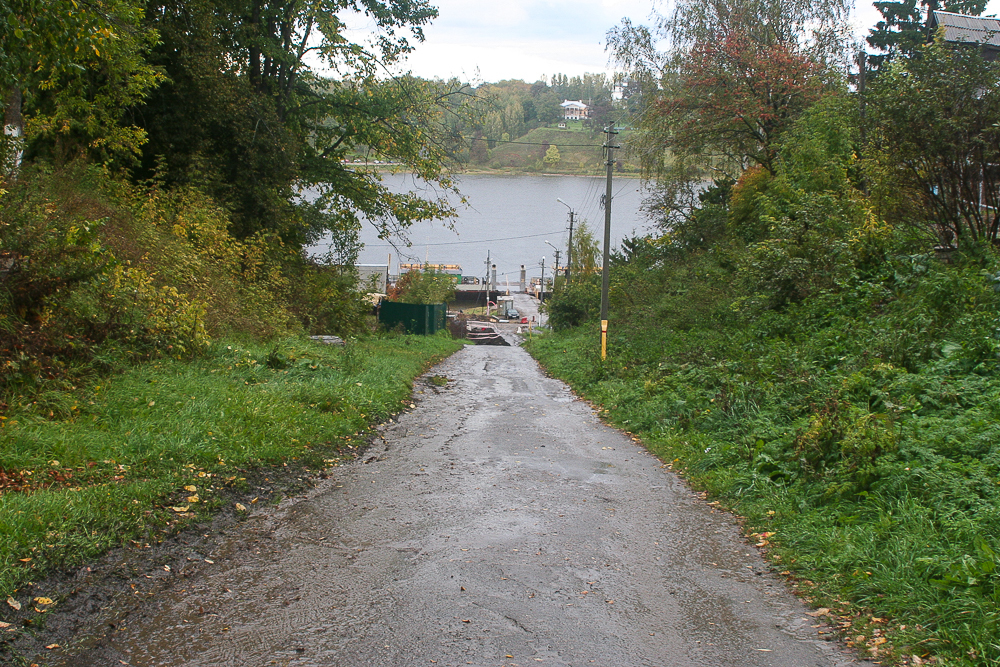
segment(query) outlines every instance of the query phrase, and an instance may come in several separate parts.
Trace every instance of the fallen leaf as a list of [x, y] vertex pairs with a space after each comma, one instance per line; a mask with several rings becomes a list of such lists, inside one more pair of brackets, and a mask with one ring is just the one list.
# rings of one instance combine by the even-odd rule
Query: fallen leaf
[[24, 562], [26, 563], [31, 561], [33, 559], [29, 558], [23, 558], [18, 560], [20, 560], [20, 562]]
[[200, 499], [198, 495], [193, 495], [186, 498], [187, 502], [191, 503], [195, 503], [199, 502]]
[[513, 658], [515, 656], [508, 654], [507, 653], [505, 657], [509, 658]]
[[168, 565], [164, 565], [166, 566], [163, 566], [164, 571], [170, 572], [171, 570], [170, 566]]
[[54, 649], [59, 648], [60, 645], [58, 644], [51, 644], [44, 647], [47, 649]]
[[807, 612], [806, 616], [807, 615], [813, 617], [817, 617], [828, 614], [830, 610], [829, 608], [821, 608], [813, 612]]
[[246, 507], [240, 503], [235, 503], [235, 508], [239, 511], [246, 511]]
[[49, 598], [45, 597], [35, 597], [34, 600], [37, 603], [43, 605], [49, 605], [53, 604], [53, 600]]
[[183, 487], [185, 491], [191, 492], [193, 493], [197, 491], [197, 487], [193, 485], [188, 485]]
[[214, 564], [214, 561], [209, 559], [204, 559], [204, 563], [205, 562], [209, 564]]
[[6, 601], [8, 605], [17, 611], [21, 610], [21, 605], [18, 601], [13, 598], [9, 596]]
[[11, 626], [11, 624], [6, 622], [0, 622], [0, 629], [2, 629], [7, 628]]
[[180, 506], [175, 506], [170, 508], [171, 509], [177, 513], [183, 513], [187, 512], [190, 508], [188, 506], [178, 507]]
[[463, 619], [462, 622], [465, 623], [471, 623], [471, 620], [467, 619]]

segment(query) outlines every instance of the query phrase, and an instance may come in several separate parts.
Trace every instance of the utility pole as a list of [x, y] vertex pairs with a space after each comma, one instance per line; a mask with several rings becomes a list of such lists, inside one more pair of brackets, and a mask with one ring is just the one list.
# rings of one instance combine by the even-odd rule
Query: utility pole
[[548, 241], [545, 241], [546, 244], [553, 248], [555, 257], [555, 263], [552, 270], [553, 276], [553, 291], [555, 291], [555, 283], [556, 279], [559, 269], [559, 259], [561, 252], [558, 248]]
[[567, 263], [565, 271], [565, 275], [566, 283], [568, 284], [570, 277], [572, 258], [572, 245], [574, 221], [574, 209], [557, 197], [557, 201], [565, 205], [569, 210], [569, 239], [567, 253]]
[[[857, 61], [859, 69], [857, 83], [857, 89], [859, 102], [860, 130], [860, 145], [863, 151], [867, 147], [865, 130], [866, 124], [866, 85], [867, 53], [863, 49], [859, 52]], [[859, 154], [859, 161], [862, 156]], [[865, 190], [867, 193], [867, 186]]]
[[545, 259], [544, 255], [541, 259], [541, 277], [539, 293], [539, 299], [540, 305], [544, 300], [544, 277]]
[[485, 262], [486, 268], [483, 284], [485, 289], [485, 293], [484, 306], [488, 315], [489, 309], [489, 300], [490, 296], [489, 285], [490, 251], [488, 250], [487, 258]]
[[605, 218], [601, 313], [601, 356], [602, 360], [606, 359], [607, 353], [607, 345], [609, 298], [609, 262], [611, 230], [612, 179], [614, 162], [613, 151], [619, 147], [612, 143], [614, 136], [618, 134], [613, 124], [605, 129], [607, 140], [604, 146], [607, 151], [607, 174], [606, 193], [604, 198]]

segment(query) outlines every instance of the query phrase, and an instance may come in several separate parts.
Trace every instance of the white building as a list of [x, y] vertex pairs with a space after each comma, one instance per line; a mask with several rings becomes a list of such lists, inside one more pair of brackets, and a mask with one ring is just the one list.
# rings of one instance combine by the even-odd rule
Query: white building
[[572, 120], [581, 120], [589, 117], [589, 106], [581, 101], [573, 101], [565, 100], [561, 105], [565, 119]]
[[387, 282], [389, 271], [389, 266], [380, 264], [356, 264], [359, 277], [359, 287], [363, 290], [369, 290], [373, 288], [378, 292], [384, 294], [387, 290]]

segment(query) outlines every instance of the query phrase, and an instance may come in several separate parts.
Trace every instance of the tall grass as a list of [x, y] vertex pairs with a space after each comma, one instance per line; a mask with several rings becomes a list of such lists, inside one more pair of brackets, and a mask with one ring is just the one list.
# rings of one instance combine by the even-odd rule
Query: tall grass
[[946, 267], [905, 259], [888, 266], [876, 280], [860, 280], [789, 306], [783, 311], [742, 317], [729, 307], [736, 297], [710, 255], [691, 255], [647, 273], [628, 291], [648, 296], [641, 304], [621, 294], [613, 301], [609, 360], [599, 361], [598, 332], [594, 323], [530, 341], [529, 349], [551, 371], [600, 406], [607, 420], [640, 436], [663, 460], [744, 517], [747, 531], [807, 598], [828, 609], [852, 645], [885, 661], [934, 660], [943, 665], [994, 665], [1000, 663], [1000, 402], [996, 330], [1000, 303], [987, 274], [977, 267]]
[[277, 344], [214, 342], [204, 355], [188, 362], [164, 358], [78, 388], [12, 399], [0, 427], [0, 468], [22, 479], [24, 490], [0, 494], [0, 596], [12, 595], [18, 587], [56, 568], [79, 564], [117, 544], [167, 528], [176, 529], [217, 510], [228, 488], [240, 487], [254, 470], [286, 465], [305, 470], [319, 470], [363, 447], [366, 429], [409, 405], [412, 379], [433, 361], [455, 351], [457, 344], [443, 337], [389, 337], [351, 341], [343, 349], [291, 338]]

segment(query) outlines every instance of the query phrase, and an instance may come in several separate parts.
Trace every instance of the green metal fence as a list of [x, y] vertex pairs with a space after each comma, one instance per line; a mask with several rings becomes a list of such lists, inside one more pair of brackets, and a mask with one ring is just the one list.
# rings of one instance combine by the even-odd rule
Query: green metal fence
[[383, 301], [379, 310], [379, 321], [389, 330], [401, 325], [408, 334], [427, 335], [433, 334], [446, 327], [446, 304], [412, 304]]

